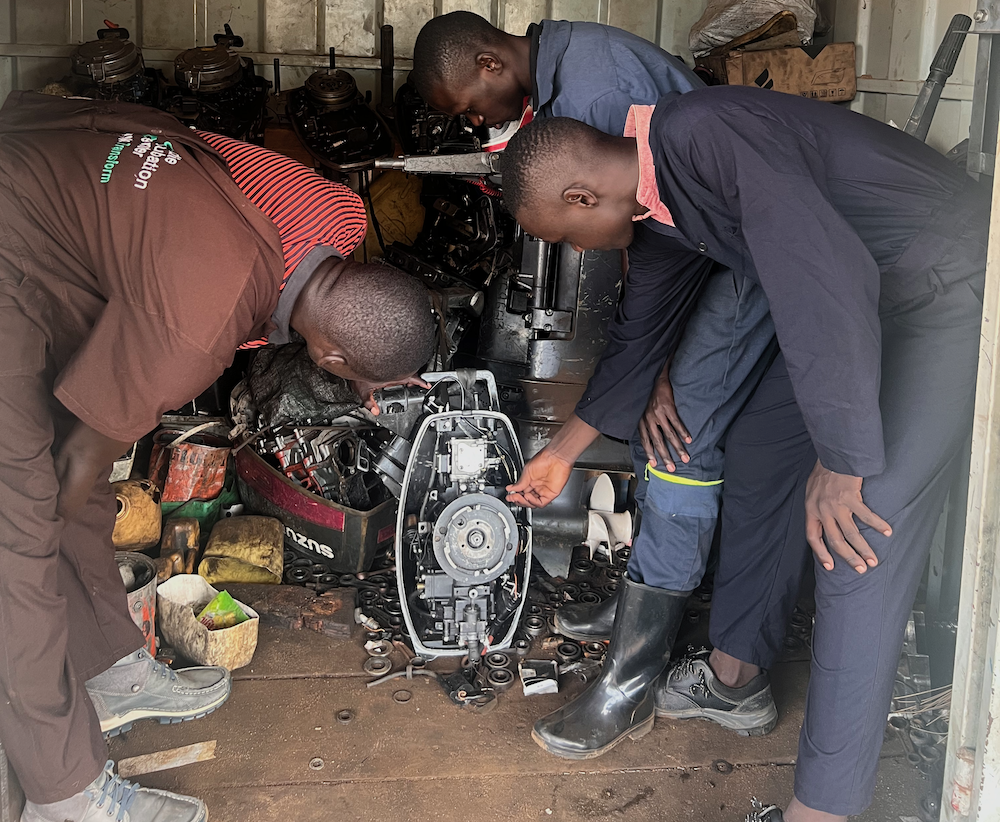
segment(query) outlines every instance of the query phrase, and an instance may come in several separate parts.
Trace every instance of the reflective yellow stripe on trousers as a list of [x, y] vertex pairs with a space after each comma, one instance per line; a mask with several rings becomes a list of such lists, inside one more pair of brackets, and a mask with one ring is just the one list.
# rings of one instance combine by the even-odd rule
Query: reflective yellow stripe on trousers
[[711, 481], [701, 481], [679, 476], [654, 468], [647, 463], [645, 469], [645, 478], [648, 482], [650, 473], [662, 480], [680, 485], [693, 486], [713, 486], [722, 484], [724, 480], [722, 479]]

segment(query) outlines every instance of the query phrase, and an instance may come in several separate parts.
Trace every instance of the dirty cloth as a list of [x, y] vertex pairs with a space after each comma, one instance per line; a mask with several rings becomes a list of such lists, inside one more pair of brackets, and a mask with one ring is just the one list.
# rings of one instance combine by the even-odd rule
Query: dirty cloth
[[815, 29], [824, 27], [818, 5], [815, 0], [710, 0], [702, 16], [692, 27], [689, 37], [689, 48], [695, 57], [704, 56], [719, 46], [723, 46], [763, 25], [780, 12], [790, 10], [795, 16], [799, 38], [802, 43], [811, 43]]
[[276, 429], [283, 426], [330, 425], [337, 419], [359, 407], [361, 403], [356, 393], [347, 381], [337, 378], [315, 365], [308, 355], [304, 341], [297, 337], [289, 345], [261, 347], [249, 369], [248, 384], [261, 429]]

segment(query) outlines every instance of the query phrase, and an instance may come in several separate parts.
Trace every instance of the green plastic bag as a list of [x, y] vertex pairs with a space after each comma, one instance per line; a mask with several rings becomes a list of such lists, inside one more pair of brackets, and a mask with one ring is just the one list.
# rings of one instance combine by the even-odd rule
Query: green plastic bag
[[210, 630], [218, 630], [232, 627], [248, 620], [249, 618], [227, 591], [222, 591], [198, 614], [197, 619]]

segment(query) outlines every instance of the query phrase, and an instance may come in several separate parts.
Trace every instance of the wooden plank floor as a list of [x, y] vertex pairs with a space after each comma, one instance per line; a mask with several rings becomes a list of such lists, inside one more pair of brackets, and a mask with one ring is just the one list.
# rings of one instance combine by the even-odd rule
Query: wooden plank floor
[[[707, 822], [742, 822], [752, 796], [781, 802], [789, 796], [808, 668], [804, 661], [779, 665], [772, 676], [781, 718], [775, 732], [762, 739], [741, 738], [710, 723], [657, 721], [654, 731], [639, 742], [628, 740], [600, 759], [578, 763], [546, 755], [529, 737], [533, 721], [579, 692], [582, 683], [565, 683], [562, 694], [525, 698], [516, 688], [500, 696], [496, 709], [481, 716], [453, 706], [437, 684], [428, 678], [394, 681], [369, 690], [361, 666], [366, 657], [361, 638], [340, 642], [316, 634], [263, 628], [254, 663], [236, 674], [232, 699], [208, 718], [176, 726], [143, 723], [111, 745], [112, 758], [118, 759], [216, 739], [217, 758], [136, 779], [141, 783], [197, 795], [207, 800], [214, 822], [264, 822], [281, 819], [374, 822], [460, 821], [478, 817], [495, 820], [695, 820]], [[899, 822], [900, 817], [912, 817], [924, 789], [921, 777], [890, 743], [885, 748], [876, 803], [861, 819], [870, 822]], [[408, 688], [414, 696], [406, 705], [392, 701], [394, 691]], [[347, 726], [336, 722], [337, 711], [351, 709], [355, 717]], [[720, 758], [733, 765], [731, 773], [721, 773], [712, 766]]]

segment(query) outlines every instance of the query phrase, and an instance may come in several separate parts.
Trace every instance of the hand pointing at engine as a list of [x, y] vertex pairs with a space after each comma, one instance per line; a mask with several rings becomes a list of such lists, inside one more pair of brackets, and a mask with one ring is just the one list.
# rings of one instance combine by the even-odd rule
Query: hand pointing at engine
[[517, 482], [507, 487], [507, 502], [530, 508], [538, 508], [546, 506], [560, 494], [567, 482], [576, 461], [600, 432], [573, 414], [548, 445], [532, 458], [525, 466]]

